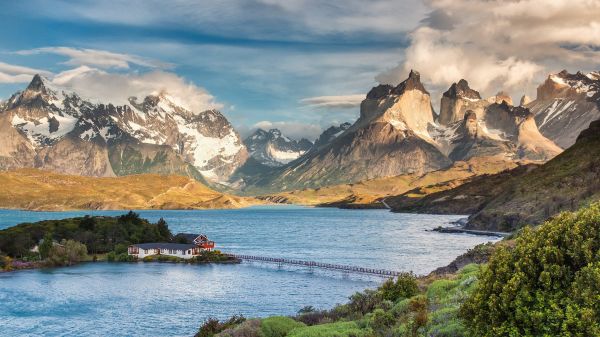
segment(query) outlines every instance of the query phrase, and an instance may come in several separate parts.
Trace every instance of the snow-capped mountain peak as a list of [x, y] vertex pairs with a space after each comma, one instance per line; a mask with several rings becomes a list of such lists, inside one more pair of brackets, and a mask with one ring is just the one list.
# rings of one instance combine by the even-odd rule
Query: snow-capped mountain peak
[[9, 123], [24, 136], [36, 151], [47, 151], [67, 137], [109, 148], [135, 142], [141, 147], [153, 148], [152, 153], [172, 151], [208, 178], [215, 181], [224, 181], [247, 159], [247, 152], [238, 134], [224, 116], [216, 110], [209, 110], [197, 112], [190, 111], [181, 101], [166, 91], [151, 93], [140, 100], [136, 97], [130, 97], [128, 101], [113, 105], [112, 102], [95, 102], [80, 97], [77, 93], [61, 87], [36, 74], [26, 89], [13, 95], [3, 108], [3, 117], [9, 119]]
[[313, 147], [313, 143], [304, 138], [299, 141], [293, 140], [283, 135], [279, 129], [271, 129], [267, 131], [258, 128], [254, 133], [245, 139], [244, 142], [251, 156], [260, 163], [271, 167], [281, 166], [290, 162], [298, 158]]

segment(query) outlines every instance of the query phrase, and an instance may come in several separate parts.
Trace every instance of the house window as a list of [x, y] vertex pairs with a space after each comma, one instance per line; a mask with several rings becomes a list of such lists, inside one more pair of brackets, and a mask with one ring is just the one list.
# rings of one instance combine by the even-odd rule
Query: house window
[[144, 249], [144, 254], [148, 254], [148, 249]]

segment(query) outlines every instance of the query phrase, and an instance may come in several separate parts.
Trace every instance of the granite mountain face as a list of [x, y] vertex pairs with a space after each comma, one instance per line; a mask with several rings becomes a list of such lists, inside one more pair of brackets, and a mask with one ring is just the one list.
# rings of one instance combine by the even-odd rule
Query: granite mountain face
[[580, 132], [586, 129], [591, 122], [600, 118], [600, 72], [593, 72], [586, 74], [579, 72], [571, 74], [564, 70], [556, 74], [549, 75], [545, 82], [537, 88], [537, 98], [525, 105], [529, 109], [534, 113], [536, 122], [542, 134], [552, 140], [558, 145], [564, 149], [574, 144]]
[[359, 119], [353, 124], [327, 130], [315, 143], [313, 149], [293, 162], [262, 175], [248, 178], [246, 183], [252, 187], [270, 191], [309, 188], [413, 173], [421, 174], [447, 167], [457, 161], [466, 161], [475, 157], [495, 157], [508, 161], [548, 161], [563, 150], [540, 132], [537, 127], [535, 114], [526, 107], [515, 107], [507, 94], [502, 91], [486, 100], [463, 79], [454, 84], [443, 94], [439, 116], [434, 113], [429, 94], [421, 82], [419, 72], [411, 71], [407, 79], [397, 86], [380, 85], [371, 89], [361, 104]]
[[96, 102], [81, 97], [75, 92], [56, 86], [37, 74], [26, 89], [13, 95], [0, 109], [0, 168], [5, 169], [28, 167], [47, 169], [70, 174], [94, 176], [110, 176], [143, 173], [180, 174], [202, 180], [206, 178], [215, 182], [224, 181], [246, 160], [247, 152], [238, 134], [224, 116], [215, 109], [194, 113], [181, 106], [176, 99], [166, 93], [157, 93], [149, 95], [140, 100], [134, 97], [119, 105], [103, 102]]
[[523, 160], [546, 161], [560, 153], [562, 149], [541, 134], [536, 125], [535, 114], [526, 108], [512, 106], [512, 99], [502, 92], [487, 99], [482, 99], [478, 92], [470, 88], [466, 80], [461, 79], [458, 83], [454, 83], [442, 96], [440, 114], [436, 122], [429, 129], [431, 137], [440, 149], [444, 153], [453, 161], [462, 160], [467, 160], [473, 157], [495, 155], [504, 157], [508, 160]]
[[433, 123], [434, 116], [429, 94], [420, 82], [420, 75], [416, 72], [411, 72], [408, 78], [397, 86], [381, 85], [372, 89], [361, 104], [359, 119], [352, 125], [333, 139], [308, 152], [303, 156], [283, 167], [273, 170], [269, 174], [247, 179], [247, 184], [255, 186], [259, 186], [267, 190], [281, 190], [314, 187], [357, 181], [406, 173], [422, 173], [442, 168], [450, 165], [451, 161], [437, 149], [429, 137], [427, 130], [429, 125]]

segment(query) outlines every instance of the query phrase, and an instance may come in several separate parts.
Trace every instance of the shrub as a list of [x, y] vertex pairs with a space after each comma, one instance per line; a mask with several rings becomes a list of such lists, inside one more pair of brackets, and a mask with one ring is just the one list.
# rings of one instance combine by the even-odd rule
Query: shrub
[[282, 337], [287, 336], [288, 333], [296, 328], [302, 327], [306, 326], [303, 323], [295, 321], [292, 318], [280, 316], [274, 316], [262, 320], [261, 325], [261, 332], [264, 337]]
[[148, 255], [150, 256], [145, 256], [143, 259], [144, 262], [166, 262], [175, 263], [182, 262], [186, 262], [188, 261], [184, 259], [176, 256], [164, 255]]
[[40, 244], [38, 248], [39, 250], [40, 255], [42, 259], [47, 259], [53, 246], [53, 239], [52, 234], [49, 230], [45, 235], [42, 242]]
[[222, 322], [216, 318], [212, 317], [207, 318], [201, 326], [195, 337], [211, 337], [227, 329], [230, 329], [242, 323], [247, 319], [240, 315], [236, 315]]
[[81, 261], [87, 256], [87, 247], [83, 244], [79, 242], [72, 240], [64, 240], [59, 244], [54, 245], [51, 249], [47, 260], [51, 265], [55, 266], [59, 266], [72, 265]]
[[361, 330], [356, 322], [339, 322], [335, 323], [325, 324], [307, 327], [303, 327], [295, 329], [286, 336], [291, 337], [333, 337], [331, 336], [340, 337], [362, 337], [373, 336], [372, 332], [368, 330]]
[[0, 255], [0, 270], [9, 271], [11, 270], [12, 266], [12, 260], [10, 257], [6, 256]]
[[393, 301], [397, 301], [398, 299], [411, 297], [417, 294], [419, 290], [418, 287], [415, 276], [411, 273], [405, 273], [399, 276], [398, 276], [395, 283], [393, 279], [389, 279], [381, 286], [380, 290], [382, 294], [383, 299]]
[[235, 327], [226, 329], [222, 332], [215, 336], [222, 337], [262, 337], [262, 334], [260, 330], [261, 322], [259, 319], [254, 319], [250, 320], [247, 320], [239, 325]]
[[116, 253], [113, 251], [112, 251], [107, 254], [107, 261], [112, 262], [114, 262], [116, 259]]
[[[107, 254], [107, 261], [112, 262], [133, 262], [137, 261], [137, 257], [128, 254], [127, 252], [123, 252], [119, 253], [115, 251], [112, 251]], [[147, 261], [149, 260], [144, 260]]]
[[515, 336], [519, 335], [538, 336], [600, 336], [600, 330], [600, 263], [600, 202], [576, 213], [563, 213], [542, 225], [537, 229], [526, 228], [517, 239], [515, 248], [501, 247], [493, 254], [487, 267], [483, 268], [476, 289], [462, 308], [461, 315], [465, 319], [472, 334], [478, 336]]
[[363, 292], [358, 292], [351, 296], [348, 304], [349, 314], [357, 314], [360, 316], [372, 311], [382, 302], [382, 292], [368, 289]]
[[296, 317], [296, 320], [305, 324], [309, 326], [318, 324], [329, 323], [333, 320], [329, 312], [324, 310], [320, 311], [313, 311], [301, 313]]
[[376, 309], [373, 313], [371, 319], [371, 325], [374, 331], [380, 335], [384, 335], [384, 332], [390, 328], [395, 322], [393, 315], [389, 312], [387, 312], [382, 309]]
[[123, 243], [118, 243], [120, 244], [116, 244], [115, 247], [114, 251], [117, 255], [121, 254], [129, 252], [128, 251], [128, 246], [130, 245]]

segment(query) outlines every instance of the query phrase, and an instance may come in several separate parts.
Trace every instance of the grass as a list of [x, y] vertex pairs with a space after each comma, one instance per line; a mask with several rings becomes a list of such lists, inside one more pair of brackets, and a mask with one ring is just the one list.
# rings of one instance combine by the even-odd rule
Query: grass
[[0, 172], [0, 184], [3, 188], [3, 193], [0, 193], [0, 207], [39, 210], [102, 209], [197, 209], [220, 208], [236, 208], [258, 203], [256, 199], [233, 196], [215, 191], [195, 180], [187, 177], [171, 175], [145, 174], [117, 177], [93, 177], [66, 175], [34, 169], [21, 169], [17, 170]]

